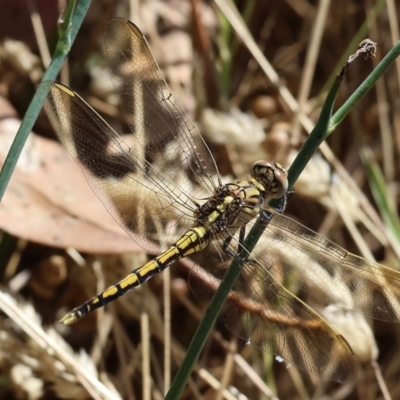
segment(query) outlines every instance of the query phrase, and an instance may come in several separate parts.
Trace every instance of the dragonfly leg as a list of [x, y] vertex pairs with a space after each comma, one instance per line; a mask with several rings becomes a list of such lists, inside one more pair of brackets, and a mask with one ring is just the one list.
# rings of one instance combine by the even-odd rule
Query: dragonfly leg
[[238, 248], [236, 252], [230, 249], [229, 246], [232, 240], [232, 236], [228, 236], [224, 241], [222, 247], [223, 251], [229, 256], [232, 257], [236, 257], [239, 253], [239, 251], [242, 247], [244, 241], [245, 235], [245, 226], [241, 227], [239, 231], [239, 235]]
[[[292, 196], [294, 192], [294, 190], [293, 190], [286, 192], [282, 198], [280, 199], [280, 203], [278, 207], [270, 208], [271, 209], [275, 212], [282, 215], [286, 208], [288, 202]], [[268, 224], [271, 219], [272, 215], [270, 214], [272, 213], [267, 210], [262, 210], [260, 214], [261, 215], [261, 219], [262, 221], [267, 223]]]
[[285, 193], [284, 196], [281, 197], [279, 206], [277, 208], [273, 208], [277, 213], [282, 214], [285, 210], [288, 202], [292, 196], [294, 192], [294, 190], [292, 190], [290, 191]]
[[230, 242], [231, 244], [232, 236], [228, 236], [224, 241], [221, 247], [225, 254], [226, 254], [231, 257], [235, 257], [236, 255], [236, 253], [230, 249], [229, 248]]

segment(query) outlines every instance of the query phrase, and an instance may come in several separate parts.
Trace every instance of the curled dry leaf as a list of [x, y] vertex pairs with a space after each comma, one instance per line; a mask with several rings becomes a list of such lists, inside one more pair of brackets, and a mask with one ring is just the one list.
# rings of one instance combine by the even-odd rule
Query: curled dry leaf
[[[62, 146], [55, 142], [38, 136], [32, 133], [27, 142], [0, 206], [0, 228], [15, 236], [46, 245], [64, 248], [72, 247], [82, 252], [97, 253], [123, 253], [140, 250], [134, 242], [116, 223], [107, 212], [88, 185], [81, 171]], [[1, 121], [0, 126], [0, 166], [4, 161], [20, 122], [18, 120], [9, 118]]]

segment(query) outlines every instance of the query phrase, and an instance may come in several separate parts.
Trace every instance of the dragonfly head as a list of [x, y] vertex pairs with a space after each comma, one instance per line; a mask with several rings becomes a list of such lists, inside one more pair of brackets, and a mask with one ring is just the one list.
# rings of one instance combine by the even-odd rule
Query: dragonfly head
[[288, 188], [287, 170], [283, 168], [281, 164], [277, 163], [268, 162], [263, 160], [259, 160], [252, 165], [250, 172], [251, 177], [257, 184], [262, 186], [262, 188], [265, 193], [265, 197], [271, 198], [281, 198], [286, 192]]

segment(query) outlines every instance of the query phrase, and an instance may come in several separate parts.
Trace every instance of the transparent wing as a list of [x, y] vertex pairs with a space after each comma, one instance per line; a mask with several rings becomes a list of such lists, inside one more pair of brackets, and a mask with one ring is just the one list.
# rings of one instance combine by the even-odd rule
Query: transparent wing
[[[104, 35], [112, 80], [120, 97], [123, 114], [134, 135], [134, 144], [129, 148], [120, 137], [81, 97], [63, 85], [48, 82], [41, 85], [38, 96], [43, 97], [49, 91], [44, 105], [54, 128], [61, 141], [83, 169], [91, 187], [114, 218], [141, 247], [150, 252], [157, 253], [160, 246], [151, 244], [148, 239], [156, 240], [160, 236], [176, 238], [193, 223], [193, 212], [197, 203], [194, 199], [194, 189], [203, 198], [211, 195], [218, 180], [218, 174], [210, 151], [186, 114], [171, 94], [145, 38], [135, 25], [123, 18], [109, 21]], [[192, 170], [191, 181], [187, 177], [188, 169]]]
[[172, 95], [153, 56], [147, 41], [139, 29], [134, 24], [127, 20], [117, 18], [110, 21], [104, 33], [106, 52], [109, 61], [110, 73], [113, 84], [121, 100], [121, 108], [124, 116], [143, 152], [149, 155], [153, 164], [158, 164], [160, 154], [169, 162], [163, 163], [161, 168], [164, 174], [174, 179], [177, 171], [186, 170], [190, 168], [196, 181], [212, 193], [215, 186], [220, 184], [214, 159], [202, 138], [185, 112]]
[[81, 167], [90, 185], [111, 215], [135, 241], [147, 251], [155, 253], [159, 252], [159, 246], [148, 239], [156, 240], [161, 234], [174, 236], [193, 223], [194, 203], [190, 195], [180, 187], [177, 175], [174, 182], [171, 177], [150, 164], [132, 147], [128, 147], [121, 138], [80, 96], [61, 84], [45, 81], [38, 89], [38, 97], [44, 99], [44, 107], [56, 133], [71, 155]]
[[[318, 376], [334, 381], [343, 382], [354, 377], [357, 369], [351, 348], [340, 334], [334, 329], [318, 314], [286, 289], [272, 277], [264, 274], [260, 275], [261, 269], [250, 264], [246, 264], [243, 269], [251, 272], [251, 281], [244, 282], [242, 275], [229, 295], [219, 319], [223, 324], [246, 342], [272, 354], [282, 357], [285, 361]], [[204, 304], [208, 304], [220, 283], [220, 279], [212, 278], [209, 272], [197, 266], [192, 270], [189, 280], [190, 285], [197, 299]], [[262, 288], [257, 284], [262, 279]], [[199, 285], [200, 280], [204, 285]]]
[[[390, 321], [399, 321], [400, 273], [353, 255], [307, 228], [284, 216], [276, 215], [270, 223], [261, 239], [252, 253], [227, 301], [220, 319], [225, 325], [245, 341], [273, 354], [279, 355], [293, 365], [325, 378], [341, 382], [351, 378], [356, 372], [355, 362], [351, 349], [343, 337], [320, 316], [301, 300], [324, 306], [331, 305], [359, 312], [374, 318]], [[200, 302], [208, 304], [231, 262], [221, 249], [222, 238], [215, 245], [212, 257], [208, 253], [206, 263], [203, 255], [189, 277], [189, 283], [196, 297]], [[234, 235], [228, 249], [235, 254], [239, 251], [238, 235]], [[254, 220], [246, 225], [246, 233], [253, 227]]]
[[280, 215], [276, 215], [266, 230], [266, 234], [257, 247], [259, 254], [255, 256], [265, 265], [273, 265], [274, 260], [280, 259], [281, 277], [285, 279], [289, 288], [301, 296], [307, 293], [307, 297], [323, 306], [332, 305], [344, 309], [357, 311], [371, 318], [387, 321], [400, 322], [400, 273], [396, 271], [352, 254], [329, 240], [287, 217]]
[[[81, 97], [62, 85], [49, 82], [42, 84], [38, 93], [40, 99], [49, 91], [44, 105], [55, 131], [74, 159], [80, 164], [92, 188], [114, 218], [140, 246], [152, 253], [159, 253], [159, 245], [149, 243], [149, 239], [156, 240], [161, 237], [176, 238], [193, 223], [193, 212], [197, 203], [194, 191], [203, 198], [211, 195], [218, 180], [217, 170], [211, 153], [186, 114], [169, 91], [145, 38], [137, 27], [125, 19], [110, 20], [104, 35], [112, 80], [120, 97], [123, 114], [134, 135], [134, 144], [129, 148], [120, 137]], [[189, 181], [186, 172], [190, 169], [192, 173]]]

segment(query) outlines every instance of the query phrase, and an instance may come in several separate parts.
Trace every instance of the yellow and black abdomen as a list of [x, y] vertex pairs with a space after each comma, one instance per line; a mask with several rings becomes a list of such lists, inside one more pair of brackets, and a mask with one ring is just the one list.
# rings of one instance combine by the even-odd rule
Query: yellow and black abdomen
[[136, 270], [133, 271], [124, 278], [111, 286], [103, 292], [77, 307], [64, 316], [60, 322], [66, 324], [70, 324], [75, 322], [87, 314], [109, 303], [134, 288], [142, 284], [157, 274], [165, 269], [173, 262], [202, 250], [207, 247], [211, 240], [210, 232], [205, 226], [199, 226], [189, 230], [177, 240], [178, 241], [166, 251]]

